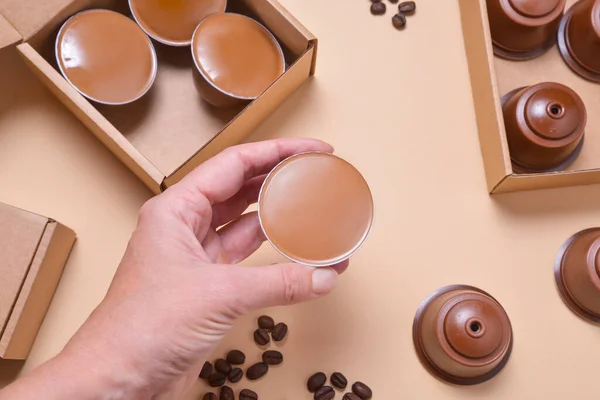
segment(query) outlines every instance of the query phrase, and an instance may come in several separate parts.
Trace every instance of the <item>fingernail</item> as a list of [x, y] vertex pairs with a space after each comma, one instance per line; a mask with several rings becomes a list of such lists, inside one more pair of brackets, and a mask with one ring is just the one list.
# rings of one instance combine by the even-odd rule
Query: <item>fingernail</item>
[[334, 288], [338, 275], [336, 271], [330, 268], [315, 268], [312, 275], [312, 284], [313, 292], [318, 295], [322, 295], [328, 293]]

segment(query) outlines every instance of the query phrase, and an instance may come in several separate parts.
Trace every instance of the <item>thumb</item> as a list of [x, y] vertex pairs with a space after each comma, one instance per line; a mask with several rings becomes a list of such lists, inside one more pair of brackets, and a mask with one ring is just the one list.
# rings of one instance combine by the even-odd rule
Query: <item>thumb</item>
[[240, 275], [236, 282], [236, 292], [240, 301], [249, 309], [256, 309], [274, 306], [288, 305], [306, 301], [321, 297], [331, 292], [334, 287], [338, 277], [337, 269], [344, 269], [343, 265], [332, 268], [315, 268], [297, 264], [275, 264], [270, 266], [256, 267], [240, 267]]

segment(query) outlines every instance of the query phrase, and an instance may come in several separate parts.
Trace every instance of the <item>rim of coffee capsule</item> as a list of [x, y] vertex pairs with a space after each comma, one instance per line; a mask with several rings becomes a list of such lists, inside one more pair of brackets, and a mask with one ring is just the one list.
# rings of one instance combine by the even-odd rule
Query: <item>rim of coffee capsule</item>
[[593, 314], [582, 308], [573, 298], [564, 283], [563, 278], [563, 264], [562, 262], [566, 252], [573, 243], [581, 236], [594, 231], [600, 233], [600, 228], [590, 228], [581, 231], [573, 235], [563, 243], [558, 252], [555, 260], [554, 271], [555, 282], [561, 298], [568, 308], [579, 317], [588, 322], [596, 324], [600, 324], [600, 317]]
[[[268, 241], [276, 251], [289, 260], [296, 263], [312, 267], [330, 267], [346, 260], [350, 258], [360, 250], [366, 242], [371, 233], [375, 218], [375, 211], [374, 202], [370, 188], [367, 181], [357, 168], [344, 159], [334, 154], [321, 151], [306, 151], [288, 157], [278, 163], [267, 175], [260, 189], [257, 204], [257, 212], [261, 229]], [[371, 196], [371, 203], [372, 213], [370, 223], [365, 233], [353, 248], [344, 254], [326, 262], [320, 263], [310, 263], [296, 259], [285, 253], [274, 244], [269, 237], [264, 227], [261, 215], [261, 201], [266, 182], [268, 182], [273, 173], [275, 173], [282, 164], [290, 160], [308, 154], [321, 154], [334, 157], [350, 165], [363, 179]]]
[[512, 324], [510, 327], [510, 340], [505, 355], [498, 365], [492, 370], [481, 376], [470, 378], [458, 377], [450, 374], [434, 365], [426, 354], [421, 342], [421, 317], [428, 308], [432, 301], [444, 294], [452, 291], [465, 290], [473, 291], [480, 294], [487, 296], [499, 305], [500, 304], [493, 296], [481, 289], [467, 285], [449, 285], [436, 290], [427, 297], [420, 305], [413, 320], [413, 344], [419, 360], [425, 369], [435, 377], [445, 382], [457, 385], [468, 386], [479, 384], [489, 380], [494, 377], [505, 367], [511, 355], [513, 346], [514, 338]]
[[512, 52], [502, 48], [492, 41], [493, 52], [497, 57], [511, 61], [525, 61], [533, 59], [539, 57], [547, 52], [556, 44], [557, 40], [555, 35], [552, 35], [550, 39], [545, 43], [541, 46], [533, 50], [525, 52]]
[[220, 88], [208, 77], [200, 67], [196, 58], [193, 42], [197, 32], [204, 22], [212, 18], [219, 17], [223, 15], [234, 15], [245, 18], [260, 26], [275, 44], [279, 52], [282, 62], [282, 70], [280, 76], [274, 81], [267, 88], [271, 86], [286, 72], [286, 62], [284, 53], [278, 41], [271, 31], [262, 24], [252, 18], [242, 14], [234, 13], [219, 13], [217, 14], [213, 14], [202, 20], [196, 28], [192, 36], [191, 47], [192, 58], [197, 71], [200, 73], [205, 81], [221, 93], [236, 99], [249, 101], [254, 100], [259, 97], [262, 93], [256, 96], [241, 96], [231, 93]]
[[[189, 41], [173, 41], [163, 38], [159, 36], [154, 33], [152, 33], [145, 28], [136, 15], [132, 2], [133, 0], [128, 0], [129, 9], [133, 18], [140, 28], [150, 37], [158, 42], [169, 46], [178, 47], [183, 47], [190, 46], [193, 39], [193, 34]], [[223, 13], [227, 10], [228, 0], [224, 0], [224, 9], [219, 13]], [[209, 15], [207, 18], [212, 15]]]
[[[152, 75], [148, 85], [142, 92], [142, 93], [133, 99], [120, 102], [109, 102], [97, 99], [87, 94], [74, 84], [63, 69], [59, 56], [59, 51], [60, 39], [69, 22], [75, 18], [84, 14], [99, 12], [106, 12], [116, 14], [124, 18], [129, 19], [124, 15], [115, 11], [104, 9], [89, 9], [77, 13], [73, 15], [64, 22], [59, 31], [55, 43], [55, 57], [60, 71], [65, 80], [79, 93], [86, 98], [99, 104], [114, 106], [130, 104], [138, 100], [148, 93], [154, 84], [157, 76], [158, 68], [158, 64], [157, 55], [153, 44], [150, 38], [146, 36], [152, 56]], [[136, 23], [136, 26], [141, 29], [140, 25]]]
[[558, 28], [557, 41], [559, 52], [567, 65], [577, 74], [583, 78], [596, 83], [600, 83], [600, 73], [593, 72], [581, 65], [572, 55], [570, 49], [568, 31], [569, 24], [574, 11], [574, 7], [578, 4], [574, 4], [562, 17]]
[[[559, 172], [564, 170], [574, 163], [582, 151], [585, 139], [585, 133], [584, 133], [579, 143], [568, 158], [560, 164], [552, 168], [546, 169], [537, 169], [525, 166], [521, 164], [510, 155], [512, 167], [514, 172], [519, 174], [538, 173]], [[501, 104], [504, 108], [505, 103], [511, 99], [518, 92], [529, 87], [530, 86], [524, 86], [512, 90], [501, 97]]]

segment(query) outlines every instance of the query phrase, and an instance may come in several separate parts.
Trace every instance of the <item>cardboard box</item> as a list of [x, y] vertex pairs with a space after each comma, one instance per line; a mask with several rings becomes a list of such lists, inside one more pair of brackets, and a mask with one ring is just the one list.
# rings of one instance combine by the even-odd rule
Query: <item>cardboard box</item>
[[75, 233], [70, 229], [53, 220], [0, 203], [0, 359], [25, 359], [28, 355], [57, 287], [65, 264], [75, 241]]
[[317, 39], [275, 0], [229, 0], [228, 11], [243, 13], [261, 22], [276, 36], [286, 55], [287, 71], [258, 98], [242, 109], [218, 110], [210, 106], [199, 97], [192, 80], [193, 63], [190, 48], [171, 48], [154, 42], [159, 60], [159, 71], [154, 87], [144, 98], [130, 105], [114, 107], [91, 104], [70, 85], [57, 70], [54, 55], [54, 44], [58, 30], [66, 19], [77, 12], [91, 8], [110, 8], [128, 15], [127, 0], [49, 0], [38, 2], [32, 8], [31, 3], [20, 0], [3, 0], [0, 5], [0, 46], [22, 41], [17, 47], [24, 60], [39, 78], [82, 123], [154, 192], [158, 193], [177, 182], [199, 164], [227, 147], [240, 142], [274, 111], [285, 99], [315, 73]]
[[[468, 61], [481, 148], [485, 169], [488, 189], [491, 194], [499, 193], [600, 183], [600, 137], [596, 134], [600, 129], [600, 86], [581, 78], [569, 69], [561, 57], [556, 46], [543, 56], [529, 61], [513, 62], [494, 57], [486, 6], [486, 0], [459, 0], [465, 46]], [[548, 173], [518, 174], [513, 171], [511, 164], [500, 100], [502, 96], [513, 89], [547, 81], [558, 82], [570, 87], [578, 93], [585, 103], [588, 116], [584, 146], [578, 159], [564, 171]], [[573, 3], [577, 0], [567, 0], [567, 10]]]

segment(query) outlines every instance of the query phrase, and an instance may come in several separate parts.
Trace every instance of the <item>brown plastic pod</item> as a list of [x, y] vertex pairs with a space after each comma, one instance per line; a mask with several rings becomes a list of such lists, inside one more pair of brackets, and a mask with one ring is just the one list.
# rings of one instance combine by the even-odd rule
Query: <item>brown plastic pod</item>
[[499, 373], [506, 364], [511, 354], [513, 339], [512, 329], [509, 318], [503, 308], [491, 295], [477, 288], [464, 285], [452, 285], [437, 290], [422, 303], [415, 316], [413, 326], [413, 340], [417, 355], [424, 367], [437, 378], [453, 384], [462, 385], [474, 385], [489, 380]]
[[600, 323], [600, 228], [593, 228], [579, 232], [567, 240], [558, 253], [555, 264], [555, 277], [558, 290], [564, 302], [571, 310], [582, 318], [591, 322]]
[[192, 39], [191, 51], [195, 63], [194, 76], [195, 84], [201, 96], [209, 103], [217, 107], [229, 107], [250, 102], [258, 97], [274, 83], [285, 71], [285, 59], [282, 49], [277, 40], [267, 28], [249, 17], [233, 13], [218, 13], [205, 18], [197, 27]]
[[563, 58], [569, 67], [576, 73], [582, 77], [591, 81], [600, 83], [600, 0], [580, 0], [569, 9], [562, 19], [559, 26], [558, 41], [559, 50]]
[[505, 127], [512, 163], [515, 171], [528, 173], [557, 171], [568, 167], [578, 156], [583, 145], [584, 133], [587, 117], [585, 105], [577, 93], [568, 87], [561, 84], [550, 82], [546, 82], [523, 88], [516, 89], [503, 96], [502, 103]]
[[486, 0], [494, 53], [499, 57], [511, 60], [526, 60], [540, 56], [550, 49], [556, 42], [556, 32], [565, 8], [566, 0]]

